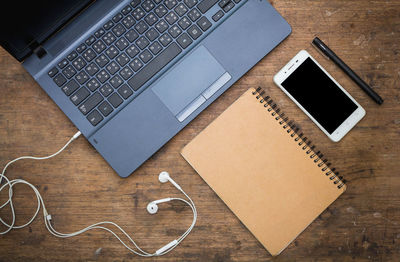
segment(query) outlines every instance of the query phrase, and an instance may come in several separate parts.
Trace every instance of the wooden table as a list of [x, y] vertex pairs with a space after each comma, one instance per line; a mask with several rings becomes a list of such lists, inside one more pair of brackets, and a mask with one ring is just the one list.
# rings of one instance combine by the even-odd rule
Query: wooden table
[[[56, 229], [62, 232], [73, 232], [95, 222], [106, 220], [113, 221], [124, 227], [144, 249], [153, 251], [180, 235], [192, 221], [191, 210], [180, 204], [164, 204], [157, 215], [151, 217], [146, 210], [147, 203], [152, 200], [180, 195], [171, 184], [160, 184], [157, 179], [159, 171], [167, 170], [192, 198], [198, 207], [199, 217], [195, 228], [186, 240], [170, 254], [154, 260], [159, 261], [337, 261], [399, 261], [400, 257], [400, 64], [400, 2], [396, 0], [314, 1], [297, 1], [281, 0], [272, 2], [293, 27], [292, 35], [241, 79], [132, 175], [126, 179], [120, 179], [84, 138], [80, 138], [58, 157], [44, 162], [24, 161], [9, 168], [8, 178], [23, 178], [36, 185], [44, 198]], [[314, 222], [277, 258], [273, 258], [239, 221], [179, 154], [181, 149], [247, 89], [255, 86], [261, 86], [267, 89], [289, 116], [296, 120], [348, 181], [348, 190]], [[0, 49], [0, 166], [21, 155], [46, 155], [59, 149], [77, 130], [45, 93], [14, 59], [4, 51]], [[301, 49], [307, 49], [345, 88], [367, 111], [366, 117], [339, 143], [333, 143], [273, 84], [272, 76]], [[108, 233], [92, 231], [82, 236], [68, 239], [56, 239], [45, 229], [42, 214], [29, 226], [0, 237], [0, 261], [63, 261], [67, 260], [110, 261], [144, 260], [129, 253]], [[309, 44], [317, 34], [386, 100], [382, 106], [378, 106], [332, 63], [321, 57]], [[33, 192], [25, 186], [17, 186], [14, 198], [17, 208], [17, 223], [21, 224], [29, 218], [36, 206]], [[0, 216], [7, 218], [8, 210], [2, 210]], [[0, 199], [6, 199], [3, 192]]]

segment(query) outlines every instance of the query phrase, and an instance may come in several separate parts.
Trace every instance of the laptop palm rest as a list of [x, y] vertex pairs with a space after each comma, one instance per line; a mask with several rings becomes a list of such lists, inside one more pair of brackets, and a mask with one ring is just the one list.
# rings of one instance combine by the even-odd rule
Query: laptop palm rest
[[204, 46], [199, 46], [197, 49], [187, 56], [162, 77], [159, 81], [154, 84], [152, 90], [172, 113], [181, 123], [184, 120], [208, 99], [220, 88], [232, 78], [229, 74]]

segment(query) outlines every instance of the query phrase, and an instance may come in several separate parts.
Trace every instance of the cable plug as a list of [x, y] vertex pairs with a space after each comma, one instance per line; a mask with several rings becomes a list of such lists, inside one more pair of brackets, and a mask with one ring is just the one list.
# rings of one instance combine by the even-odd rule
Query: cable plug
[[79, 130], [73, 137], [72, 139], [74, 140], [78, 138], [81, 134], [81, 133]]

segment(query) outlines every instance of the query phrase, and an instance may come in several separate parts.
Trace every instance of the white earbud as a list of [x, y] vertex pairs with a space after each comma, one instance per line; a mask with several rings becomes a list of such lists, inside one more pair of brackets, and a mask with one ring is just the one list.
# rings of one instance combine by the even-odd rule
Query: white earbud
[[150, 202], [147, 206], [147, 211], [151, 214], [156, 214], [158, 210], [158, 204], [171, 201], [173, 199], [169, 198], [166, 198], [162, 199]]
[[153, 202], [150, 202], [147, 206], [147, 211], [151, 214], [156, 214], [158, 210], [158, 205]]
[[168, 172], [164, 171], [159, 174], [159, 181], [162, 183], [167, 183], [165, 182], [170, 181], [178, 190], [182, 191], [181, 187], [171, 178]]

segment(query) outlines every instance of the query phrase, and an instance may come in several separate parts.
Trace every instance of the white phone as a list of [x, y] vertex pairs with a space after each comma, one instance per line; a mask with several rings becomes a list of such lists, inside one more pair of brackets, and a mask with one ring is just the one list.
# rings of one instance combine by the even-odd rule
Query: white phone
[[274, 77], [274, 81], [311, 119], [333, 142], [339, 142], [365, 115], [365, 111], [346, 90], [335, 81], [333, 77], [306, 51], [302, 50], [285, 66]]

